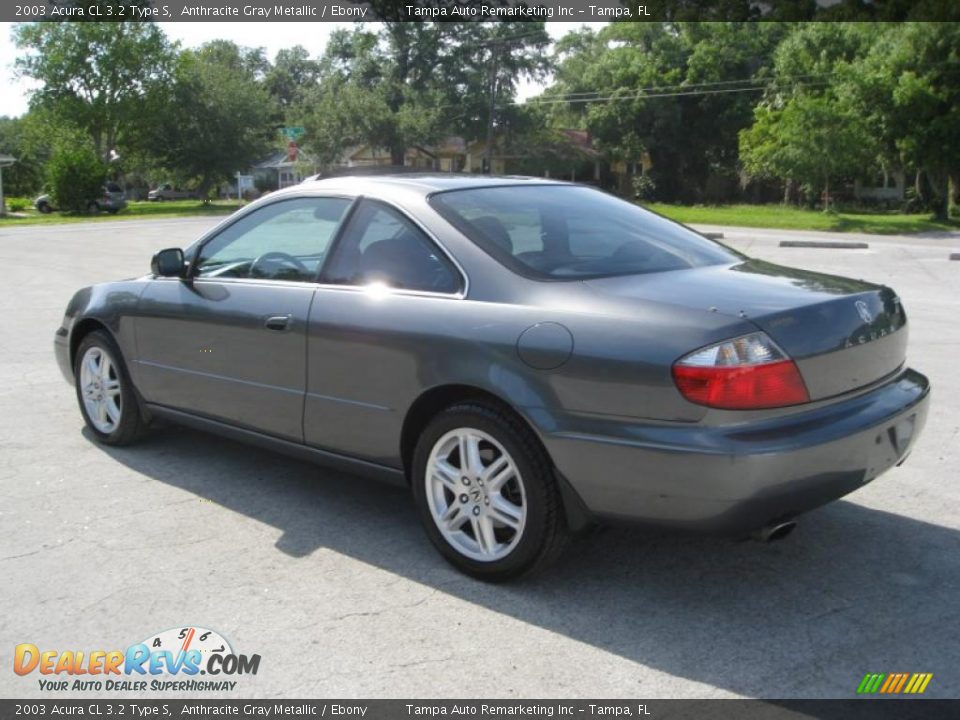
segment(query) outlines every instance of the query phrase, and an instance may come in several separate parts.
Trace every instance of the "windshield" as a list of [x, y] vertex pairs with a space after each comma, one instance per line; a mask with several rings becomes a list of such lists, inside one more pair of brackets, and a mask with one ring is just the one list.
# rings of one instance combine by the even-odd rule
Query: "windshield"
[[518, 273], [540, 279], [580, 279], [660, 272], [733, 262], [739, 259], [734, 252], [671, 221], [600, 191], [581, 186], [547, 185], [513, 185], [441, 192], [432, 196], [430, 202], [437, 211], [489, 254]]

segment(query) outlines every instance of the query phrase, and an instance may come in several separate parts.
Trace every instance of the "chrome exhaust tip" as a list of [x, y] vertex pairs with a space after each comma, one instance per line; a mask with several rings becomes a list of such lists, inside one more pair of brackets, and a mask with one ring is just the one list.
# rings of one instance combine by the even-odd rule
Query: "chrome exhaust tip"
[[794, 521], [784, 521], [786, 522], [775, 523], [764, 527], [754, 533], [753, 538], [760, 542], [769, 543], [783, 539], [792, 533], [798, 524]]

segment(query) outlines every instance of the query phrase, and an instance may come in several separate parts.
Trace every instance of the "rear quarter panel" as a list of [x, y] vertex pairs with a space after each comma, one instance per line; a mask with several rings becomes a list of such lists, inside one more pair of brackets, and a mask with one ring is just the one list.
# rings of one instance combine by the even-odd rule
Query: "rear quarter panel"
[[[443, 385], [465, 385], [491, 392], [521, 412], [540, 434], [590, 427], [591, 418], [628, 417], [663, 422], [696, 422], [706, 409], [688, 402], [675, 389], [670, 371], [673, 360], [694, 348], [752, 328], [749, 324], [715, 315], [651, 306], [634, 318], [604, 313], [602, 308], [577, 307], [578, 283], [551, 288], [557, 302], [506, 303], [320, 288], [315, 297], [308, 332], [308, 388], [304, 417], [307, 443], [399, 468], [400, 432], [408, 409], [423, 392]], [[562, 325], [572, 335], [572, 353], [556, 368], [538, 369], [526, 363], [518, 350], [518, 340], [525, 331], [542, 322]]]

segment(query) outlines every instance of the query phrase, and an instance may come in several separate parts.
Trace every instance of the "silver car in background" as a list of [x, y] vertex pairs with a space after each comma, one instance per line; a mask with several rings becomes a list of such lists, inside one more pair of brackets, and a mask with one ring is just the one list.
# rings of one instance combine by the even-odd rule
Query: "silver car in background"
[[164, 418], [354, 472], [371, 474], [410, 485], [429, 539], [460, 570], [486, 580], [504, 580], [547, 565], [575, 532], [598, 522], [625, 520], [720, 533], [783, 536], [799, 514], [856, 490], [905, 458], [923, 427], [930, 397], [927, 378], [906, 366], [907, 316], [894, 290], [867, 282], [793, 269], [754, 260], [653, 213], [589, 187], [534, 179], [439, 175], [400, 175], [316, 180], [271, 194], [223, 221], [187, 249], [160, 250], [145, 277], [84, 288], [75, 294], [55, 335], [55, 351], [64, 376], [74, 384], [82, 416], [98, 441], [118, 445], [133, 442], [155, 418]]
[[147, 197], [148, 201], [166, 201], [190, 199], [199, 199], [198, 194], [194, 191], [182, 189], [170, 183], [164, 183], [154, 189], [149, 191]]
[[[126, 192], [117, 183], [109, 182], [101, 190], [100, 195], [89, 200], [86, 207], [87, 212], [94, 213], [104, 211], [115, 214], [127, 206]], [[48, 214], [56, 210], [50, 194], [44, 194], [35, 199], [34, 206], [41, 213]]]

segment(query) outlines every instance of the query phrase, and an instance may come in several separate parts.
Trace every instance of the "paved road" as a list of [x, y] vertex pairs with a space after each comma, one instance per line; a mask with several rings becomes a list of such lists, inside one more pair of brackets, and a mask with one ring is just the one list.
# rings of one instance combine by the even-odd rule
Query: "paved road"
[[773, 546], [651, 534], [633, 529], [612, 529], [580, 542], [551, 574], [535, 580], [494, 588], [462, 577], [447, 567], [426, 542], [406, 493], [194, 432], [167, 427], [132, 449], [104, 449], [84, 433], [73, 395], [54, 365], [50, 342], [68, 298], [81, 285], [144, 273], [152, 250], [188, 242], [214, 221], [180, 220], [0, 229], [0, 399], [0, 696], [38, 696], [37, 674], [22, 679], [11, 673], [13, 646], [24, 641], [57, 650], [120, 649], [162, 630], [194, 623], [221, 631], [239, 652], [263, 656], [259, 674], [239, 679], [234, 696], [611, 697], [851, 697], [864, 672], [934, 672], [927, 696], [960, 696], [960, 514], [960, 371], [960, 263], [945, 259], [960, 238], [871, 238], [869, 251], [779, 249], [776, 240], [812, 234], [728, 229], [728, 242], [762, 258], [895, 284], [912, 318], [910, 362], [930, 375], [936, 389], [928, 428], [908, 463], [844, 500], [808, 516], [790, 538]]

